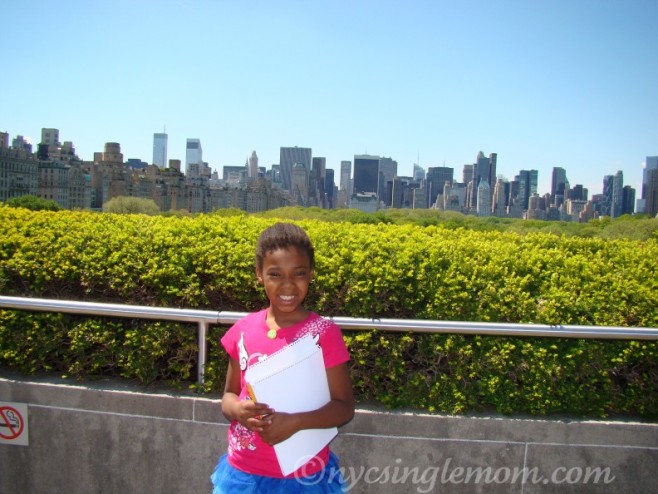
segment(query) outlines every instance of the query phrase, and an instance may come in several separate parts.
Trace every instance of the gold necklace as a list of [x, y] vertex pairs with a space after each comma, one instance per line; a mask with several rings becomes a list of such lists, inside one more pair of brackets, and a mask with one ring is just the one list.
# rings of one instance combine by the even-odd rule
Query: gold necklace
[[269, 339], [275, 339], [277, 336], [278, 330], [276, 329], [269, 329], [266, 334]]

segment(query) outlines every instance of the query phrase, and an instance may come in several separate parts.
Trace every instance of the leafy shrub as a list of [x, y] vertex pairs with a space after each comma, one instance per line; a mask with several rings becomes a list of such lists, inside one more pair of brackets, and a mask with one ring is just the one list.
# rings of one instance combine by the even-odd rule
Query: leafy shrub
[[156, 215], [160, 213], [160, 210], [156, 203], [153, 199], [149, 199], [136, 197], [120, 196], [111, 199], [104, 204], [103, 205], [103, 211], [107, 213], [128, 214], [139, 214]]
[[28, 209], [34, 211], [58, 211], [63, 209], [59, 204], [52, 200], [45, 199], [31, 195], [25, 195], [6, 200], [6, 204], [11, 207]]
[[[316, 245], [316, 279], [307, 302], [311, 309], [328, 316], [526, 323], [658, 327], [658, 240], [593, 239], [538, 232], [524, 234], [397, 222], [358, 223], [299, 220]], [[0, 294], [233, 311], [251, 311], [265, 306], [264, 293], [255, 281], [253, 254], [258, 233], [278, 218], [265, 218], [238, 213], [183, 216], [110, 215], [81, 212], [38, 212], [0, 206]], [[346, 331], [355, 388], [359, 400], [373, 400], [391, 407], [407, 407], [452, 413], [493, 410], [503, 413], [606, 415], [620, 413], [658, 417], [658, 347], [656, 342], [520, 338]], [[0, 311], [0, 363], [27, 372], [50, 370], [77, 377], [111, 375], [147, 382], [191, 383], [195, 380], [196, 356], [195, 328], [176, 324], [4, 311]], [[211, 327], [205, 390], [221, 390], [227, 360], [217, 340], [226, 328]]]

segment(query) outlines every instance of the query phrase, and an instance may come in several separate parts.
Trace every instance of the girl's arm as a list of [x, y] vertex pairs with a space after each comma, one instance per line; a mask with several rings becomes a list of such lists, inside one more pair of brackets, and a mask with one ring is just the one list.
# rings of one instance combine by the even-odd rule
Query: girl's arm
[[225, 387], [221, 405], [223, 415], [230, 421], [238, 421], [244, 426], [252, 430], [260, 432], [265, 425], [269, 423], [269, 416], [273, 411], [268, 405], [248, 400], [240, 400], [239, 397], [241, 389], [241, 376], [239, 364], [235, 359], [229, 358]]
[[355, 407], [351, 383], [347, 364], [345, 363], [326, 369], [330, 395], [330, 401], [324, 406], [314, 411], [298, 413], [289, 413], [275, 412], [267, 417], [268, 423], [264, 425], [260, 434], [264, 441], [273, 445], [286, 439], [296, 432], [303, 429], [337, 427], [343, 425], [352, 419]]

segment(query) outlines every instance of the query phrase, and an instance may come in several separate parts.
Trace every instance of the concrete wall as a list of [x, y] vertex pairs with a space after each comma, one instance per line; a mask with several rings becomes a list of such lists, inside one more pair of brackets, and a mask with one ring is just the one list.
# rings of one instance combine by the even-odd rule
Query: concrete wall
[[[657, 492], [655, 472], [658, 467], [658, 424], [619, 422], [539, 420], [504, 418], [473, 418], [381, 412], [360, 409], [352, 422], [343, 428], [331, 447], [339, 456], [352, 493], [410, 493], [414, 492], [469, 493], [523, 493], [582, 492], [603, 493], [616, 492], [639, 493]], [[220, 412], [219, 400], [191, 395], [151, 391], [110, 382], [86, 384], [22, 377], [0, 371], [0, 401], [28, 403], [29, 446], [0, 444], [0, 493], [210, 493], [209, 476], [219, 456], [225, 451], [227, 425]]]

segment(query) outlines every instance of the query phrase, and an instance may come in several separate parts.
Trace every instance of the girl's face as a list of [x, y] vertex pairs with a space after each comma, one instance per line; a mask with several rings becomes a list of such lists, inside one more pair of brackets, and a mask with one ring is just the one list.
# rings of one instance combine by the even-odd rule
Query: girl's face
[[279, 249], [269, 252], [264, 256], [262, 268], [257, 270], [258, 281], [263, 284], [270, 303], [270, 314], [278, 321], [284, 321], [292, 325], [307, 316], [301, 304], [308, 293], [309, 285], [313, 277], [313, 272], [307, 254], [295, 247], [290, 247], [286, 249]]

